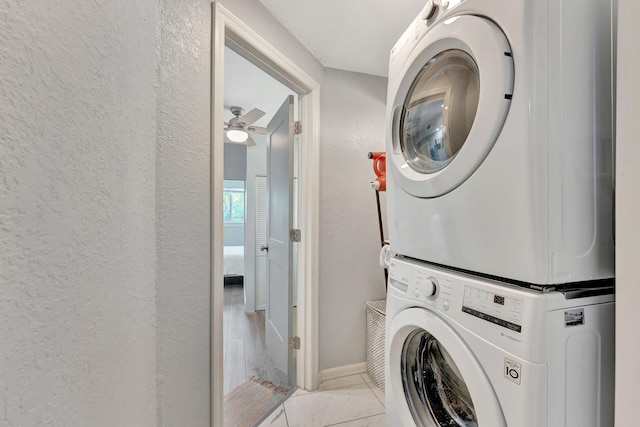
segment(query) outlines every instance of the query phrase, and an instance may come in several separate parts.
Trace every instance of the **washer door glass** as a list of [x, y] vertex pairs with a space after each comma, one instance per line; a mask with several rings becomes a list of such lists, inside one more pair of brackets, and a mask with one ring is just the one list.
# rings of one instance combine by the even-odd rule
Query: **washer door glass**
[[417, 172], [427, 174], [436, 172], [447, 166], [455, 157], [466, 141], [473, 124], [478, 107], [480, 86], [478, 66], [469, 54], [461, 50], [451, 49], [443, 52], [430, 59], [415, 79], [409, 91], [403, 107], [400, 125], [400, 144], [401, 150], [408, 165]]
[[416, 330], [407, 337], [403, 346], [401, 358], [401, 366], [402, 380], [405, 396], [415, 423], [420, 427], [435, 426], [478, 426], [477, 420], [473, 402], [467, 387], [456, 365], [449, 354], [439, 341], [426, 331], [422, 330]]

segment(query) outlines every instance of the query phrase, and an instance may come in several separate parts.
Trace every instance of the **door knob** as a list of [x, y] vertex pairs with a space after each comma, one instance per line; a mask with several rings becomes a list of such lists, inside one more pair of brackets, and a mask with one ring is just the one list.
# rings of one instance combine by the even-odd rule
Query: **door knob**
[[268, 253], [269, 247], [268, 245], [267, 245], [260, 245], [260, 247], [259, 247], [261, 251], [267, 251]]

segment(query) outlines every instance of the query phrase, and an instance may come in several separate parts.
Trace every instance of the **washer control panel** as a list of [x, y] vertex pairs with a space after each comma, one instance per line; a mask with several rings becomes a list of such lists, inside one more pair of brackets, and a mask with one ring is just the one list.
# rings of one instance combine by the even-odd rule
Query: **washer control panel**
[[433, 300], [438, 296], [439, 290], [439, 285], [437, 279], [428, 274], [428, 272], [417, 266], [392, 259], [389, 266], [389, 281], [391, 286], [400, 291], [406, 294], [406, 296], [417, 300]]
[[522, 333], [524, 320], [525, 302], [523, 298], [505, 286], [496, 286], [492, 284], [476, 285], [477, 279], [442, 271], [415, 260], [393, 257], [389, 262], [389, 291], [400, 294], [406, 298], [428, 303], [450, 316], [460, 319], [463, 317], [469, 319], [469, 315], [517, 333]]
[[465, 286], [463, 303], [462, 308], [463, 312], [506, 328], [516, 332], [522, 332], [523, 300], [495, 293], [482, 289], [467, 285]]

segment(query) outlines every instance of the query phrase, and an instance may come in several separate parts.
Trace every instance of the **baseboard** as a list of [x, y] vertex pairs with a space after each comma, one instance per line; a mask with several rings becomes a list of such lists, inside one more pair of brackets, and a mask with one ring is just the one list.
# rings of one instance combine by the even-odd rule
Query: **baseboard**
[[367, 371], [367, 364], [368, 363], [364, 362], [332, 368], [324, 370], [319, 373], [319, 384], [323, 381], [329, 380], [346, 376], [364, 373]]
[[266, 310], [266, 304], [261, 304], [256, 306], [256, 311], [262, 310]]

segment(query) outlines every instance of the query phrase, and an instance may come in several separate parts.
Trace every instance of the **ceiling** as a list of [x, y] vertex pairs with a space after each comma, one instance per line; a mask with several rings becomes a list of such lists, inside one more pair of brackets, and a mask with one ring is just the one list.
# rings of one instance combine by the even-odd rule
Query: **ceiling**
[[427, 0], [302, 0], [298, 1], [286, 0], [259, 0], [324, 66], [339, 69], [387, 77], [389, 52], [395, 43], [424, 6]]
[[265, 127], [288, 95], [295, 94], [289, 89], [229, 48], [225, 48], [225, 85], [224, 90], [225, 122], [233, 117], [228, 106], [240, 106], [247, 112], [254, 108], [258, 108], [267, 114], [255, 122], [253, 126]]
[[[425, 4], [425, 0], [305, 0], [298, 1], [284, 0], [259, 0], [324, 66], [328, 67], [380, 76], [387, 76], [389, 52], [394, 44]], [[232, 50], [225, 48], [225, 89], [224, 93], [225, 121], [233, 117], [228, 106], [241, 106], [246, 112], [254, 108], [259, 108], [267, 114], [253, 124], [264, 128], [286, 97], [293, 92]]]

